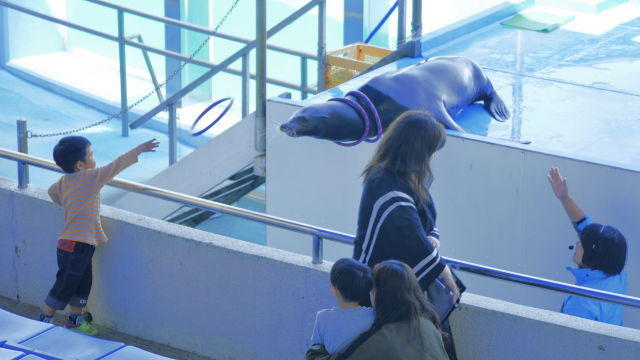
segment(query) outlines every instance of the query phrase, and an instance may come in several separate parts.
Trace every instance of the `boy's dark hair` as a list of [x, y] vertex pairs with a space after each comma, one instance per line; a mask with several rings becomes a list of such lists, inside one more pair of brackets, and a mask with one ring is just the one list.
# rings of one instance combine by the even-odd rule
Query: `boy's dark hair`
[[362, 305], [369, 303], [369, 293], [372, 287], [372, 273], [370, 267], [350, 258], [342, 258], [334, 263], [330, 273], [331, 284], [339, 291], [344, 301], [354, 302], [358, 302]]
[[78, 161], [84, 161], [86, 156], [87, 148], [92, 144], [89, 140], [80, 136], [68, 136], [61, 139], [56, 145], [53, 150], [53, 157], [55, 162], [64, 172], [69, 173], [75, 172], [75, 167]]
[[582, 263], [592, 269], [602, 271], [608, 275], [615, 275], [620, 273], [623, 269], [626, 261], [627, 249], [626, 239], [620, 231], [614, 227], [596, 223], [592, 223], [584, 228], [580, 234], [580, 240], [584, 251]]

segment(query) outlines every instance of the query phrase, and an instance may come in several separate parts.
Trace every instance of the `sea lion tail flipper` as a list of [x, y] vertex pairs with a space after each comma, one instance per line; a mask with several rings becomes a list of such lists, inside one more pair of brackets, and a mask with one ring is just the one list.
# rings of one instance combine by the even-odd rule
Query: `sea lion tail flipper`
[[510, 118], [510, 114], [509, 110], [504, 102], [497, 93], [496, 94], [494, 90], [494, 93], [489, 102], [489, 104], [484, 103], [486, 107], [487, 104], [487, 110], [491, 113], [492, 117], [498, 121], [503, 122]]

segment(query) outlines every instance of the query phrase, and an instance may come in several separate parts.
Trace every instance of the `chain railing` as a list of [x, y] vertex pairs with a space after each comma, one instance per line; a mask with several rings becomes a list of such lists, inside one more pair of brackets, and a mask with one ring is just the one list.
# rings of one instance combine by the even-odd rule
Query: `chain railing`
[[[186, 60], [181, 61], [180, 65], [161, 83], [160, 83], [147, 93], [132, 104], [127, 107], [127, 111], [130, 111], [156, 93], [160, 92], [162, 88], [168, 84], [179, 73], [190, 63], [192, 63], [199, 52], [209, 43], [211, 38], [217, 34], [219, 28], [223, 25], [234, 10], [239, 2], [239, 0], [235, 0], [222, 18], [207, 37], [205, 39], [190, 55]], [[27, 138], [41, 138], [66, 136], [84, 131], [91, 128], [104, 124], [114, 119], [122, 116], [123, 111], [118, 112], [110, 115], [106, 118], [88, 125], [70, 130], [64, 131], [40, 134], [29, 131], [27, 133]]]

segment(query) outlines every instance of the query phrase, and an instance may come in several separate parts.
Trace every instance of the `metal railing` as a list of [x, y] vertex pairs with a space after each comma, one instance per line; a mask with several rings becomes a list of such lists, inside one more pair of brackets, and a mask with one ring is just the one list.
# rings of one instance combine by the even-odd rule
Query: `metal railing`
[[[168, 132], [170, 141], [170, 163], [175, 162], [177, 149], [177, 121], [176, 104], [188, 93], [218, 73], [223, 72], [241, 77], [242, 85], [242, 117], [249, 114], [249, 81], [253, 79], [300, 92], [303, 98], [324, 89], [325, 33], [326, 9], [324, 0], [312, 0], [266, 32], [266, 38], [271, 37], [317, 6], [319, 11], [318, 37], [319, 41], [317, 55], [279, 46], [266, 44], [265, 49], [257, 49], [263, 51], [267, 50], [299, 57], [300, 61], [300, 85], [264, 76], [260, 74], [250, 72], [249, 61], [249, 54], [256, 46], [257, 41], [219, 32], [167, 17], [154, 15], [102, 0], [83, 0], [98, 5], [116, 10], [118, 34], [113, 35], [46, 14], [5, 0], [0, 0], [0, 7], [7, 8], [76, 30], [118, 43], [120, 78], [120, 116], [122, 124], [122, 136], [128, 136], [129, 128], [136, 128], [160, 112], [165, 110], [169, 112]], [[173, 94], [167, 93], [167, 99], [163, 99], [160, 104], [133, 122], [129, 123], [129, 111], [127, 91], [126, 45], [141, 50], [145, 53], [150, 52], [169, 58], [202, 66], [210, 70]], [[199, 33], [244, 44], [244, 47], [219, 64], [194, 58], [172, 51], [154, 47], [133, 39], [125, 34], [124, 14], [128, 14]], [[318, 78], [317, 89], [308, 86], [308, 60], [316, 61], [318, 65]], [[241, 71], [230, 67], [237, 60], [241, 60]], [[266, 13], [256, 15], [266, 17]], [[156, 93], [158, 87], [154, 82]]]
[[[133, 192], [171, 201], [184, 205], [234, 216], [295, 232], [310, 235], [313, 241], [313, 249], [312, 260], [315, 265], [323, 262], [323, 239], [330, 240], [345, 244], [353, 244], [355, 236], [302, 223], [203, 199], [196, 197], [126, 180], [116, 178], [108, 184], [113, 186]], [[555, 291], [567, 294], [576, 295], [618, 304], [640, 308], [640, 298], [603, 291], [504, 270], [450, 258], [441, 258], [454, 269], [476, 274], [483, 276]], [[0, 157], [18, 162], [18, 178], [19, 188], [26, 188], [28, 184], [27, 166], [31, 165], [51, 171], [62, 172], [54, 163], [43, 159], [7, 149], [0, 148]]]

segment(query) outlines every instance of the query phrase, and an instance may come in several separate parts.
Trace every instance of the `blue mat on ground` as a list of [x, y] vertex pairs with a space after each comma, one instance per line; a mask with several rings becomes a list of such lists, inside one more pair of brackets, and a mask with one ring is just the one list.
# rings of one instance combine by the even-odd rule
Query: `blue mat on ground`
[[0, 309], [0, 342], [7, 341], [19, 343], [32, 337], [42, 333], [54, 327], [52, 324], [47, 324], [37, 321], [28, 319]]
[[114, 352], [119, 349], [125, 346], [123, 343], [104, 340], [92, 337], [60, 327], [55, 328], [21, 343], [20, 345], [31, 348], [44, 351], [52, 356], [64, 359], [91, 360], [99, 359]]
[[45, 358], [39, 357], [32, 354], [31, 354], [19, 359], [22, 360], [45, 360]]
[[[6, 342], [3, 346], [3, 348], [17, 351], [26, 354], [36, 356], [32, 359], [60, 360], [66, 360], [59, 357], [54, 356], [42, 350], [37, 349], [10, 342]], [[21, 360], [24, 358], [19, 358]]]
[[173, 360], [170, 358], [148, 352], [138, 348], [130, 346], [125, 347], [108, 356], [103, 358], [102, 360]]
[[18, 359], [26, 355], [22, 352], [8, 349], [0, 348], [0, 360], [13, 360]]

